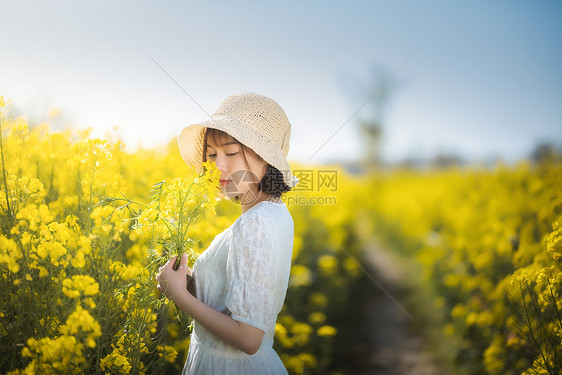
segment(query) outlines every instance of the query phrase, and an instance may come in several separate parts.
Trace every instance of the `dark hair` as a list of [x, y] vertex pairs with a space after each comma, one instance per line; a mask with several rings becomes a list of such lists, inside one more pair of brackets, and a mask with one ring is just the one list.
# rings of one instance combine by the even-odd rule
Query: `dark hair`
[[[283, 175], [278, 169], [267, 163], [267, 169], [265, 174], [258, 184], [258, 191], [261, 191], [276, 198], [280, 197], [284, 193], [292, 189], [284, 182]], [[215, 144], [217, 144], [221, 141], [227, 139], [231, 139], [241, 146], [242, 153], [247, 168], [249, 168], [245, 152], [246, 146], [244, 145], [236, 139], [225, 132], [214, 128], [206, 128], [204, 136], [202, 162], [207, 161], [207, 141], [210, 140]]]
[[282, 194], [291, 190], [291, 187], [284, 183], [283, 175], [278, 169], [272, 166], [268, 162], [267, 166], [267, 170], [265, 174], [261, 180], [258, 185], [258, 191], [262, 191], [277, 198], [281, 196]]

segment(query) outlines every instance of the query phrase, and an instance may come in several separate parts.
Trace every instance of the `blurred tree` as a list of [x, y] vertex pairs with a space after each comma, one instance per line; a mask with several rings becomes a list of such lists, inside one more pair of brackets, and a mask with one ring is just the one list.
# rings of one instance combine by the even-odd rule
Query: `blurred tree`
[[369, 172], [374, 170], [383, 166], [382, 153], [381, 147], [384, 133], [384, 126], [390, 97], [397, 87], [397, 78], [393, 74], [379, 64], [373, 64], [370, 71], [370, 77], [366, 79], [353, 77], [350, 79], [346, 76], [345, 82], [347, 88], [351, 87], [349, 96], [353, 98], [351, 101], [355, 107], [360, 102], [360, 107], [356, 107], [352, 116], [355, 116], [363, 151], [360, 163], [364, 171]]
[[438, 153], [430, 160], [430, 165], [437, 168], [448, 168], [454, 166], [462, 166], [464, 163], [463, 159], [459, 156], [455, 154], [449, 153]]
[[366, 108], [359, 117], [357, 122], [359, 126], [362, 141], [365, 152], [363, 156], [363, 161], [368, 169], [377, 168], [381, 166], [381, 143], [389, 98], [392, 91], [393, 87], [388, 79], [391, 76], [382, 67], [375, 65], [372, 70], [371, 80], [367, 81], [368, 86], [362, 88], [363, 94], [372, 96], [371, 100], [367, 103]]
[[541, 142], [536, 145], [531, 153], [530, 158], [533, 162], [538, 163], [550, 162], [554, 162], [560, 159], [560, 155], [557, 152], [553, 145], [547, 142]]

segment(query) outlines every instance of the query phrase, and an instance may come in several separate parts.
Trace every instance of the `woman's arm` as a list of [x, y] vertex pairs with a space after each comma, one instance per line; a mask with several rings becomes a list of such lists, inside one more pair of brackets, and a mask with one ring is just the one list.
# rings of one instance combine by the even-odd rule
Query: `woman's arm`
[[165, 266], [160, 269], [160, 273], [156, 276], [158, 283], [158, 290], [166, 295], [167, 298], [174, 301], [183, 311], [187, 313], [200, 324], [217, 337], [250, 355], [254, 354], [259, 348], [265, 332], [253, 326], [234, 320], [229, 316], [214, 309], [200, 301], [188, 292], [186, 288], [186, 274], [191, 274], [191, 270], [187, 265], [188, 258], [186, 254], [182, 254], [180, 265], [177, 271], [172, 270], [177, 257], [172, 257]]

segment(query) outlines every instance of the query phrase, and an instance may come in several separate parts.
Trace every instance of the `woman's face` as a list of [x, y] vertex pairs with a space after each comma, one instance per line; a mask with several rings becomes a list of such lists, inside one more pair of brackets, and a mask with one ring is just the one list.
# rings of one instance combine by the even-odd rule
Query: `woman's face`
[[224, 196], [230, 199], [239, 196], [241, 204], [250, 204], [258, 198], [259, 193], [257, 189], [258, 184], [265, 174], [267, 169], [267, 163], [262, 159], [252, 150], [246, 147], [244, 150], [248, 164], [246, 165], [242, 151], [242, 146], [231, 137], [219, 137], [217, 144], [209, 137], [207, 140], [207, 160], [214, 161], [220, 173], [221, 191]]

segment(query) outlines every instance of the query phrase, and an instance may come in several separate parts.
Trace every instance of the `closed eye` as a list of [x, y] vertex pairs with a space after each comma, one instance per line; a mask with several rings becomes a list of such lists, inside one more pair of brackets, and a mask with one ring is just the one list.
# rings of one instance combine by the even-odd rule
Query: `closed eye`
[[[229, 153], [225, 154], [228, 156], [233, 156], [239, 153], [237, 152], [233, 153]], [[209, 154], [208, 157], [216, 157], [216, 154]]]

